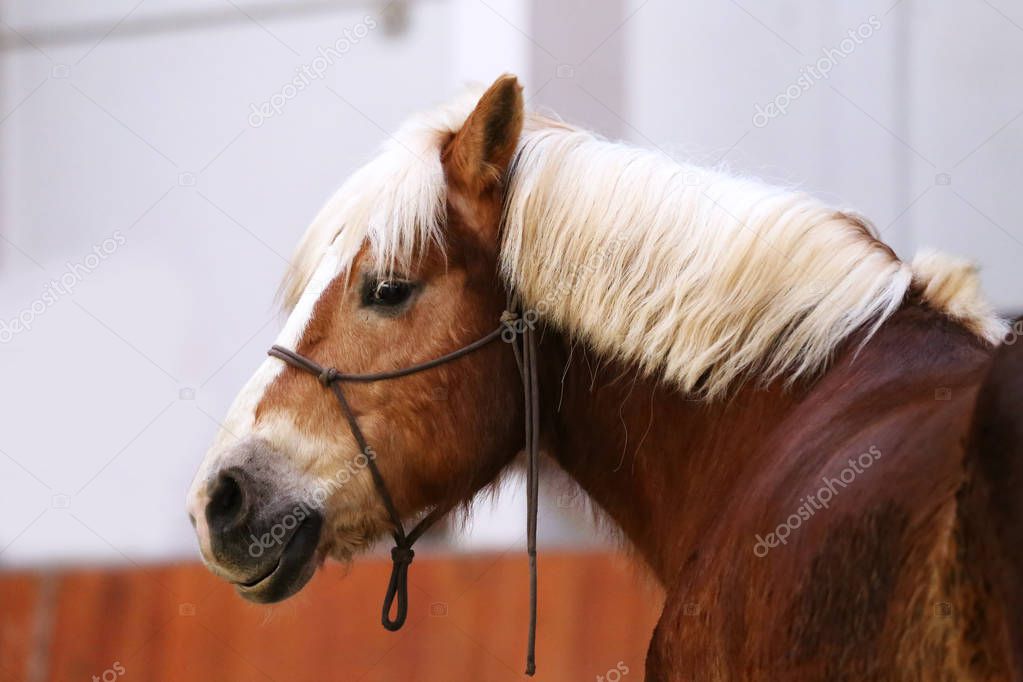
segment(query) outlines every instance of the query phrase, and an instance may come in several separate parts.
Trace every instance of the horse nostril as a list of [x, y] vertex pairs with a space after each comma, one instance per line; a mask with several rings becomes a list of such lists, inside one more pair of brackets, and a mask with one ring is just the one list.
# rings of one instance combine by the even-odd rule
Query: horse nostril
[[206, 511], [207, 522], [212, 532], [218, 534], [223, 532], [243, 521], [247, 513], [247, 497], [243, 478], [234, 471], [228, 470], [219, 473], [213, 485]]

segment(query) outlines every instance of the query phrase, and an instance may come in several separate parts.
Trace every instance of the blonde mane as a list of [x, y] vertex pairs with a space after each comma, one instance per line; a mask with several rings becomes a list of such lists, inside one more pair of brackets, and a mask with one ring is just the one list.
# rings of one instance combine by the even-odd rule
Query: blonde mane
[[[544, 320], [606, 357], [628, 363], [692, 393], [713, 398], [743, 379], [791, 381], [821, 370], [841, 343], [862, 328], [871, 334], [900, 306], [910, 289], [990, 343], [997, 343], [1006, 330], [979, 292], [977, 275], [968, 263], [929, 253], [911, 265], [900, 261], [863, 220], [829, 207], [809, 195], [704, 168], [677, 163], [661, 154], [604, 140], [597, 135], [533, 115], [529, 117], [508, 180], [500, 267], [507, 284]], [[479, 93], [471, 92], [457, 102], [405, 123], [379, 156], [352, 176], [319, 214], [300, 245], [284, 285], [285, 306], [294, 306], [329, 245], [339, 250], [345, 268], [367, 239], [376, 257], [394, 266], [405, 262], [430, 242], [443, 245], [445, 186], [440, 157], [441, 146], [469, 115]]]

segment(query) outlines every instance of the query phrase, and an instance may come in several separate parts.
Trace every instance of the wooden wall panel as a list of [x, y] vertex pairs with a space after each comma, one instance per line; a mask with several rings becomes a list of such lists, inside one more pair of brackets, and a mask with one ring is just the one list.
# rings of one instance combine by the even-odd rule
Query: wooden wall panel
[[[200, 566], [191, 564], [124, 570], [80, 570], [59, 574], [50, 640], [38, 680], [119, 679], [121, 669], [126, 681], [261, 680], [300, 682], [329, 679], [373, 681], [515, 680], [522, 676], [527, 620], [527, 576], [525, 556], [514, 553], [468, 557], [430, 557], [417, 559], [411, 574], [409, 621], [400, 633], [388, 633], [379, 626], [379, 611], [390, 565], [380, 560], [361, 561], [346, 574], [340, 566], [328, 565], [298, 597], [270, 607], [249, 604]], [[645, 651], [661, 599], [656, 589], [622, 558], [603, 554], [545, 554], [540, 557], [539, 680], [594, 679], [621, 664], [641, 680]], [[0, 575], [0, 624], [7, 630], [30, 633], [33, 575]], [[11, 660], [26, 659], [29, 637]], [[26, 679], [23, 666], [7, 674], [11, 680]]]
[[5, 682], [26, 679], [29, 674], [39, 595], [40, 577], [33, 575], [17, 575], [0, 579], [0, 679]]

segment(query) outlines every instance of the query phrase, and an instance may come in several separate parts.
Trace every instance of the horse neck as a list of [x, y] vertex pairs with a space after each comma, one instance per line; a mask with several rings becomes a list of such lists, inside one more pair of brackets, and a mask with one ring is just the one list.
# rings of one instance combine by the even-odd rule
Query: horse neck
[[695, 542], [713, 522], [722, 501], [742, 495], [738, 483], [755, 458], [743, 456], [767, 425], [779, 422], [793, 400], [780, 391], [739, 390], [730, 400], [709, 404], [693, 400], [682, 393], [613, 363], [602, 362], [588, 352], [549, 337], [541, 351], [545, 366], [541, 384], [549, 419], [548, 450], [600, 508], [614, 520], [663, 583], [670, 580], [692, 551]]
[[[973, 396], [991, 357], [991, 348], [962, 327], [925, 305], [911, 302], [894, 314], [861, 349], [862, 331], [840, 347], [827, 373], [794, 389], [739, 387], [729, 399], [704, 403], [617, 364], [599, 361], [594, 355], [551, 334], [540, 348], [545, 368], [540, 384], [547, 416], [548, 451], [617, 524], [660, 579], [668, 585], [695, 554], [697, 544], [712, 535], [723, 513], [737, 504], [755, 508], [752, 495], [781, 495], [777, 514], [789, 514], [795, 504], [788, 489], [809, 471], [823, 470], [849, 455], [841, 445], [854, 432], [863, 436], [850, 442], [876, 443], [889, 453], [900, 449], [900, 462], [914, 461], [930, 482], [954, 490], [959, 483], [961, 427], [972, 408]], [[903, 433], [914, 430], [915, 421], [938, 411], [947, 428], [941, 457], [932, 448], [900, 446]], [[906, 482], [893, 475], [871, 489], [881, 499]], [[875, 498], [865, 494], [840, 502], [851, 505]], [[908, 421], [888, 419], [900, 409]]]

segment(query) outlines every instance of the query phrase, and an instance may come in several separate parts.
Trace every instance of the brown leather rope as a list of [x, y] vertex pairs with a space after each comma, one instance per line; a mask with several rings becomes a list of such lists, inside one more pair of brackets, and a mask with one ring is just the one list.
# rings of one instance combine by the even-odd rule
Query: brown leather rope
[[524, 388], [525, 449], [527, 454], [527, 550], [530, 574], [530, 617], [527, 650], [526, 675], [533, 675], [535, 671], [535, 653], [537, 597], [536, 534], [538, 511], [539, 397], [536, 341], [534, 332], [530, 325], [523, 322], [519, 314], [506, 310], [501, 316], [498, 328], [466, 346], [434, 359], [397, 370], [366, 374], [349, 374], [321, 366], [309, 358], [275, 344], [268, 354], [314, 376], [334, 394], [351, 432], [367, 461], [372, 478], [393, 526], [392, 534], [395, 545], [391, 550], [392, 570], [382, 609], [382, 624], [389, 631], [399, 630], [406, 621], [408, 606], [408, 569], [414, 557], [413, 545], [423, 533], [451, 508], [437, 505], [406, 534], [399, 514], [375, 460], [375, 455], [364, 435], [342, 389], [344, 382], [363, 383], [396, 379], [434, 368], [465, 356], [500, 338], [511, 343]]

